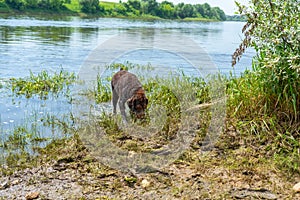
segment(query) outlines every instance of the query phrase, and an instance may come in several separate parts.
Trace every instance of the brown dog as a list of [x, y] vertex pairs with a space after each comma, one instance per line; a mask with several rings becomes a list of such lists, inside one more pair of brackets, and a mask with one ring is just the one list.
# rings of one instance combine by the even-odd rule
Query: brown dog
[[130, 109], [131, 114], [133, 114], [136, 118], [140, 119], [144, 118], [146, 109], [148, 104], [148, 100], [145, 95], [145, 91], [143, 90], [142, 85], [138, 79], [135, 75], [121, 68], [120, 71], [115, 74], [112, 78], [111, 84], [112, 90], [113, 113], [116, 114], [116, 106], [118, 101], [119, 105], [119, 106], [122, 117], [124, 123], [127, 123], [125, 111], [125, 103], [127, 102], [128, 106]]

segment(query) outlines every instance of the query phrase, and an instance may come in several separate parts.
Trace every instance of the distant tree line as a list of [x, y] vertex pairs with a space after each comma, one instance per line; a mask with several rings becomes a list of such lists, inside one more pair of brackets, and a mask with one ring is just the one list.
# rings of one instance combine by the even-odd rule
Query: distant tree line
[[247, 17], [244, 15], [236, 15], [228, 16], [227, 14], [226, 19], [228, 21], [247, 21]]
[[[96, 0], [78, 0], [81, 7], [81, 11], [85, 13], [92, 14], [96, 14], [104, 16], [137, 16], [150, 15], [155, 16], [166, 19], [173, 19], [196, 18], [203, 18], [219, 20], [223, 21], [226, 20], [226, 16], [223, 10], [218, 7], [211, 7], [208, 3], [202, 4], [196, 4], [196, 5], [181, 3], [174, 5], [172, 2], [164, 1], [160, 3], [155, 0], [128, 0], [127, 2], [123, 2], [117, 3], [112, 6], [107, 7], [102, 5], [102, 1]], [[11, 8], [20, 10], [33, 9], [61, 10], [66, 9], [65, 4], [75, 3], [75, 0], [66, 0], [5, 0], [6, 4]]]
[[99, 13], [103, 15], [104, 13], [104, 7], [100, 6], [99, 1], [100, 0], [79, 0], [79, 2], [81, 6], [81, 11], [85, 13], [95, 14]]
[[159, 3], [155, 0], [129, 0], [126, 2], [120, 4], [122, 4], [117, 11], [120, 14], [135, 15], [139, 16], [140, 15], [151, 15], [156, 16], [167, 19], [176, 19], [181, 18], [179, 19], [190, 18], [203, 18], [219, 20], [223, 21], [226, 20], [226, 16], [223, 10], [218, 7], [211, 7], [208, 3], [202, 4], [196, 4], [196, 5], [181, 3], [175, 5], [171, 2], [165, 1]]
[[64, 5], [65, 3], [69, 3], [72, 1], [70, 0], [5, 0], [6, 4], [10, 7], [14, 9], [20, 10], [33, 9], [41, 9], [56, 10], [60, 10], [65, 8]]

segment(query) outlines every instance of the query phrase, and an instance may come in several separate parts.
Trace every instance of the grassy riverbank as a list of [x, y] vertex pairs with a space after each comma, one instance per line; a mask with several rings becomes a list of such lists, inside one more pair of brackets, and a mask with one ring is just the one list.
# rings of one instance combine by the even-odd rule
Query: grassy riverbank
[[[299, 135], [299, 121], [284, 123], [275, 115], [262, 112], [263, 91], [257, 90], [256, 86], [258, 82], [255, 72], [246, 72], [242, 77], [219, 78], [226, 86], [226, 115], [224, 127], [215, 144], [206, 150], [205, 137], [212, 119], [212, 97], [210, 92], [212, 88], [201, 79], [195, 78], [152, 80], [147, 80], [140, 75], [149, 98], [149, 109], [153, 110], [157, 104], [168, 108], [167, 119], [163, 127], [150, 138], [132, 136], [118, 127], [117, 120], [106, 114], [96, 117], [89, 130], [94, 127], [102, 127], [111, 142], [117, 147], [134, 154], [156, 151], [176, 138], [183, 120], [180, 102], [167, 87], [171, 86], [189, 88], [197, 93], [196, 99], [199, 105], [206, 106], [196, 106], [196, 113], [189, 115], [189, 122], [193, 128], [194, 137], [186, 150], [181, 153], [179, 157], [160, 169], [148, 169], [146, 173], [131, 171], [116, 170], [98, 160], [93, 149], [84, 143], [84, 138], [89, 138], [87, 127], [79, 128], [62, 120], [56, 119], [51, 122], [51, 126], [59, 126], [71, 134], [65, 138], [56, 138], [49, 143], [46, 148], [35, 148], [39, 155], [34, 156], [24, 152], [12, 151], [6, 159], [6, 164], [0, 166], [1, 178], [0, 199], [13, 198], [22, 198], [30, 192], [38, 192], [40, 198], [93, 199], [119, 199], [123, 197], [138, 199], [144, 199], [148, 197], [179, 199], [191, 199], [192, 197], [216, 199], [224, 199], [238, 198], [246, 194], [250, 198], [258, 197], [268, 199], [294, 199], [300, 196], [292, 191], [292, 185], [300, 179]], [[42, 100], [53, 92], [47, 89], [47, 82], [51, 83], [54, 79], [58, 79], [55, 92], [60, 91], [66, 85], [74, 81], [74, 76], [61, 72], [51, 76], [44, 72], [39, 75], [24, 79], [11, 79], [12, 91], [18, 95], [25, 95], [30, 98], [35, 95], [42, 95]], [[109, 86], [104, 80], [98, 79], [97, 87], [82, 94], [100, 103], [111, 98]], [[3, 143], [2, 148], [18, 148], [25, 144], [21, 133], [29, 133], [18, 128], [16, 135]], [[42, 138], [26, 138], [33, 141], [38, 140], [42, 142]], [[143, 125], [131, 124], [136, 128]], [[129, 70], [138, 66], [130, 65]], [[142, 70], [152, 70], [148, 66]]]

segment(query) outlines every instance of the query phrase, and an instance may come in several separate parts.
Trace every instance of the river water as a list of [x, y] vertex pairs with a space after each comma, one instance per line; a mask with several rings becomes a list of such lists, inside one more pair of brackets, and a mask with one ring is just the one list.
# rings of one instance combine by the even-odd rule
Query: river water
[[[206, 75], [210, 73], [211, 68], [227, 75], [232, 71], [238, 75], [247, 68], [251, 68], [251, 59], [254, 54], [253, 50], [248, 50], [234, 70], [231, 66], [231, 55], [238, 46], [242, 38], [242, 32], [243, 22], [193, 22], [167, 21], [148, 21], [104, 18], [98, 19], [84, 19], [77, 17], [70, 17], [58, 19], [23, 17], [11, 17], [7, 18], [0, 18], [0, 53], [1, 57], [0, 68], [0, 80], [3, 85], [7, 79], [29, 76], [30, 71], [35, 74], [45, 70], [50, 73], [59, 71], [61, 69], [78, 74], [84, 74], [86, 65], [107, 64], [111, 62], [127, 62], [142, 64], [151, 64], [162, 68], [167, 71], [169, 66], [178, 66], [180, 70], [193, 73], [189, 66], [196, 65], [204, 65], [199, 67], [204, 67], [203, 71]], [[50, 99], [42, 102], [38, 99], [26, 99], [21, 97], [12, 99], [10, 92], [0, 86], [0, 138], [7, 138], [15, 127], [24, 125], [36, 130], [40, 128], [36, 123], [39, 119], [39, 115], [50, 114], [58, 116], [62, 113], [67, 113], [71, 111], [71, 106], [67, 106], [66, 99]], [[39, 132], [46, 132], [47, 127]]]
[[[185, 37], [191, 38], [198, 45], [208, 54], [221, 72], [228, 73], [231, 69], [231, 55], [238, 46], [241, 40], [242, 36], [241, 30], [244, 24], [243, 22], [189, 22], [167, 21], [146, 21], [119, 19], [83, 19], [75, 17], [71, 17], [63, 20], [57, 20], [30, 18], [16, 18], [0, 19], [0, 52], [1, 56], [0, 69], [0, 78], [15, 77], [22, 77], [30, 71], [34, 72], [38, 72], [45, 69], [54, 71], [61, 68], [71, 71], [78, 72], [82, 64], [90, 53], [108, 39], [123, 33], [138, 32], [142, 34], [146, 38], [154, 38], [166, 33], [170, 36]], [[236, 68], [236, 72], [239, 73], [247, 67], [251, 66], [251, 57], [254, 53], [249, 51], [243, 58]], [[167, 60], [166, 56], [163, 60]]]

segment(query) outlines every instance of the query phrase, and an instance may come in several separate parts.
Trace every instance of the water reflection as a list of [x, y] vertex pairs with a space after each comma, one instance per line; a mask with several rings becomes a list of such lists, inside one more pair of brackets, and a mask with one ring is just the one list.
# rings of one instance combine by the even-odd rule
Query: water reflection
[[69, 43], [77, 34], [82, 39], [87, 41], [91, 38], [97, 37], [98, 28], [84, 28], [62, 27], [18, 27], [2, 26], [0, 29], [0, 43], [4, 44], [20, 42], [24, 42], [28, 41], [32, 43], [39, 43], [53, 45], [69, 45]]

